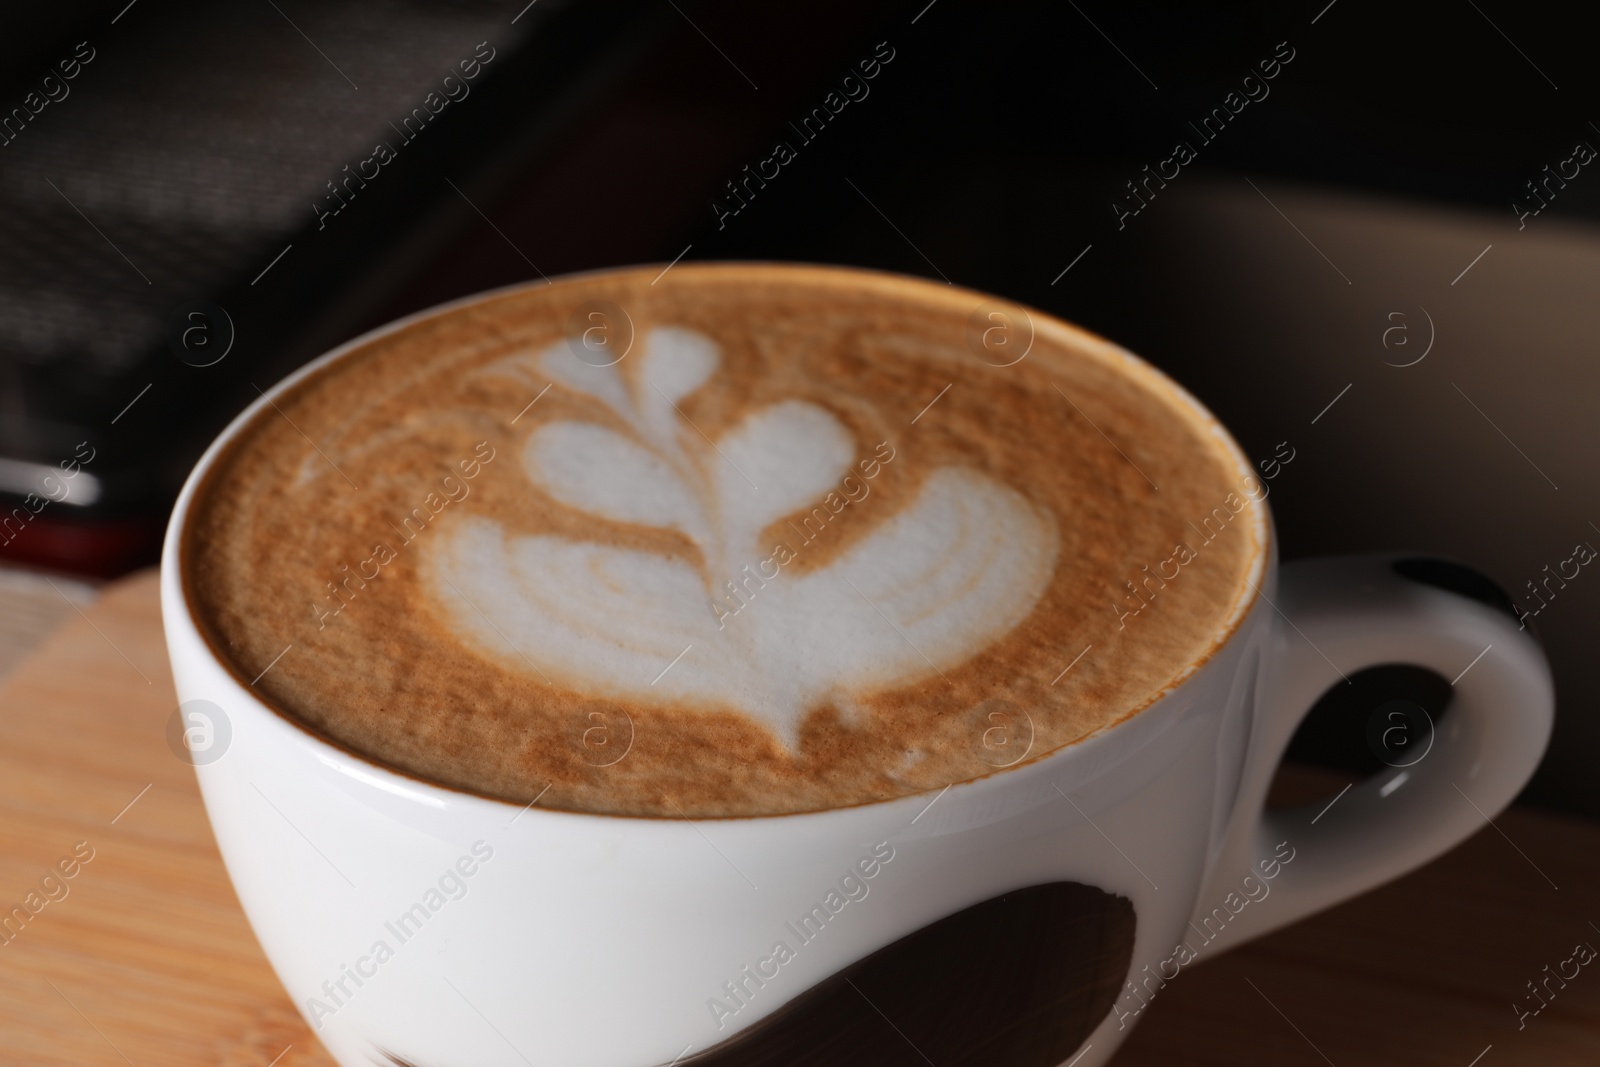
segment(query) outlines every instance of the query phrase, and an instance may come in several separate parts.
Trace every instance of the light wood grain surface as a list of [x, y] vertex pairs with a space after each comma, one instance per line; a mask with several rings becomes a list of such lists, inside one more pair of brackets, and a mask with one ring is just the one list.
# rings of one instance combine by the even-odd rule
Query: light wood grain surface
[[[263, 957], [239, 908], [208, 829], [191, 770], [167, 748], [166, 726], [175, 704], [165, 659], [153, 573], [115, 584], [50, 638], [0, 687], [0, 908], [55, 896], [19, 930], [0, 932], [0, 1065], [306, 1067], [333, 1063], [295, 1012]], [[1148, 1007], [1116, 1065], [1386, 1065], [1591, 1067], [1600, 1061], [1600, 967], [1585, 966], [1519, 1027], [1513, 1004], [1534, 1007], [1526, 982], [1542, 982], [1584, 941], [1600, 947], [1600, 909], [1600, 827], [1531, 810], [1512, 810], [1449, 855], [1397, 883], [1179, 974]], [[1346, 780], [1320, 772], [1293, 771], [1279, 783], [1286, 794], [1332, 796]], [[66, 880], [58, 865], [76, 850], [94, 855]]]
[[21, 662], [33, 649], [59, 625], [92, 602], [96, 596], [95, 585], [85, 581], [0, 564], [0, 680]]

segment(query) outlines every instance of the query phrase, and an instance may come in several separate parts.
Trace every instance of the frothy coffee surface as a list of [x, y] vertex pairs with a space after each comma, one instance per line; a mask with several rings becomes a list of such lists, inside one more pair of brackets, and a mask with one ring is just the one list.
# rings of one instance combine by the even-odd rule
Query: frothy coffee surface
[[679, 816], [763, 815], [845, 806], [940, 788], [1040, 757], [1134, 713], [1205, 659], [1236, 621], [1264, 547], [1258, 487], [1222, 432], [1172, 385], [1118, 348], [1043, 316], [969, 292], [885, 275], [764, 265], [682, 266], [577, 277], [496, 296], [392, 330], [312, 374], [259, 413], [230, 444], [201, 485], [183, 540], [189, 598], [206, 636], [240, 680], [285, 714], [333, 741], [411, 775], [515, 802], [597, 813]]

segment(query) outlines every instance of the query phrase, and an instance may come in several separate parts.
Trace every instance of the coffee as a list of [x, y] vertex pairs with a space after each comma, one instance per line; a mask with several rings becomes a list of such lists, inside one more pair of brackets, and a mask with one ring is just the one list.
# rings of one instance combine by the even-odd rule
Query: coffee
[[420, 778], [524, 804], [599, 814], [742, 817], [833, 808], [927, 791], [1030, 761], [1132, 715], [1211, 654], [1238, 621], [1267, 547], [1262, 491], [1224, 432], [1174, 385], [1115, 347], [1056, 321], [955, 288], [857, 271], [728, 264], [594, 274], [497, 294], [392, 329], [309, 374], [249, 420], [206, 474], [182, 539], [187, 597], [204, 633], [238, 680], [285, 715], [333, 742]]

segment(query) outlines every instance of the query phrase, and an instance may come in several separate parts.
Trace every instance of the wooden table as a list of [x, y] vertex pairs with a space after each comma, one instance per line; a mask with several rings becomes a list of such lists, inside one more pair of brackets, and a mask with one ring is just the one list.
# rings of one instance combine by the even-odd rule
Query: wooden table
[[[0, 903], [9, 911], [77, 849], [94, 857], [48, 889], [56, 895], [0, 948], [0, 1065], [299, 1067], [331, 1064], [278, 985], [244, 920], [209, 832], [191, 770], [169, 750], [165, 732], [175, 704], [160, 629], [155, 576], [150, 572], [107, 587], [99, 600], [54, 635], [0, 687]], [[1568, 957], [1579, 940], [1599, 945], [1600, 827], [1531, 810], [1513, 810], [1449, 855], [1397, 883], [1180, 974], [1157, 998], [1118, 1060], [1118, 1067], [1180, 1064], [1273, 1065], [1586, 1066], [1600, 1063], [1600, 966], [1585, 968], [1519, 1031], [1513, 1003], [1528, 1004], [1526, 984]], [[1303, 796], [1333, 794], [1345, 780], [1298, 769], [1281, 776], [1280, 788]]]

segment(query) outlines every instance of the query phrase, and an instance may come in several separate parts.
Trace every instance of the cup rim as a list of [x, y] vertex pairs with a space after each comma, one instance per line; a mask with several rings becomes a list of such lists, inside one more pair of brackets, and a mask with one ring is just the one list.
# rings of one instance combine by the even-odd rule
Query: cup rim
[[[1135, 353], [1091, 331], [1026, 304], [982, 291], [873, 268], [763, 260], [721, 260], [599, 268], [492, 288], [433, 305], [375, 327], [330, 349], [280, 379], [240, 411], [208, 445], [185, 479], [172, 510], [163, 539], [160, 578], [164, 608], [171, 601], [182, 607], [180, 623], [213, 663], [273, 720], [289, 727], [316, 750], [319, 758], [356, 778], [371, 781], [373, 772], [394, 776], [407, 784], [407, 792], [423, 789], [450, 799], [469, 798], [523, 811], [531, 807], [468, 787], [445, 784], [378, 760], [316, 729], [257, 693], [231, 661], [219, 652], [199, 620], [192, 587], [194, 576], [184, 562], [185, 533], [195, 499], [218, 460], [238, 436], [281, 397], [301, 387], [330, 366], [374, 342], [427, 321], [538, 288], [629, 275], [659, 276], [669, 269], [699, 273], [754, 271], [772, 279], [788, 274], [912, 291], [947, 301], [1006, 304], [1027, 314], [1036, 332], [1042, 327], [1059, 335], [1076, 354], [1113, 363], [1189, 414], [1198, 428], [1208, 430], [1241, 476], [1256, 477], [1247, 455], [1219, 419], [1183, 386]], [[1276, 535], [1264, 494], [1258, 501], [1247, 496], [1248, 529], [1254, 547], [1243, 583], [1206, 649], [1140, 702], [1074, 740], [1030, 759], [947, 784], [943, 790], [992, 781], [1009, 772], [1021, 772], [1083, 749], [1154, 708], [1208, 665], [1238, 635], [1264, 595], [1260, 589], [1276, 552]], [[914, 793], [802, 811], [686, 817], [691, 821], [737, 822], [820, 815], [890, 805], [943, 791], [931, 788]], [[603, 812], [545, 808], [542, 814], [619, 820], [677, 822], [680, 816]]]

